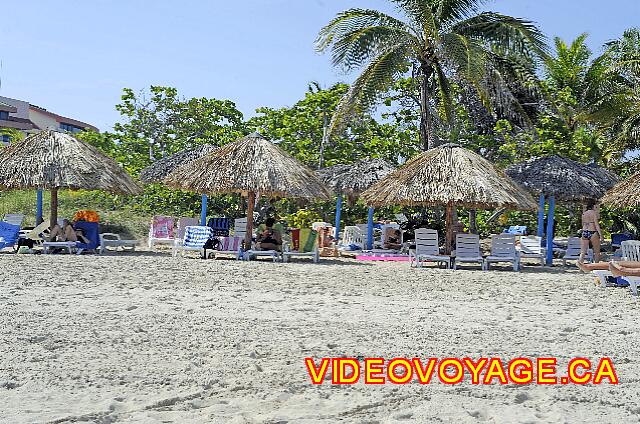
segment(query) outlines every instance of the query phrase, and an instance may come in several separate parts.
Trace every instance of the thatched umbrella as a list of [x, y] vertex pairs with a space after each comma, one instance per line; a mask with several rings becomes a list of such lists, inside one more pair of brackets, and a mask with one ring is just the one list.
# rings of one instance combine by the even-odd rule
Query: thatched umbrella
[[30, 136], [21, 141], [0, 150], [0, 189], [51, 189], [51, 213], [50, 226], [55, 225], [57, 221], [58, 189], [76, 189], [103, 190], [116, 193], [137, 194], [141, 192], [140, 188], [124, 170], [112, 159], [105, 155], [96, 148], [66, 133], [50, 130], [46, 130]]
[[[347, 195], [353, 202], [362, 192], [381, 179], [385, 177], [395, 169], [392, 165], [381, 159], [373, 159], [371, 160], [362, 160], [349, 165], [341, 164], [315, 171], [330, 189], [338, 194], [336, 209], [335, 234], [335, 239], [339, 240], [342, 197], [343, 195]], [[370, 245], [372, 241], [373, 208], [370, 208], [368, 222], [368, 240]]]
[[613, 207], [619, 208], [640, 206], [640, 172], [637, 172], [628, 178], [618, 183], [605, 193], [601, 201]]
[[[202, 157], [214, 151], [219, 147], [209, 144], [204, 144], [192, 149], [185, 149], [165, 158], [156, 161], [141, 171], [140, 176], [141, 181], [145, 183], [156, 183], [161, 182], [172, 172], [179, 167]], [[207, 195], [202, 193], [201, 214], [201, 225], [206, 225], [207, 207]]]
[[411, 206], [422, 205], [447, 205], [447, 228], [446, 247], [449, 252], [452, 243], [451, 222], [454, 207], [459, 206], [471, 208], [503, 208], [527, 210], [535, 210], [537, 205], [527, 192], [491, 163], [474, 152], [454, 144], [447, 144], [429, 150], [416, 157], [372, 186], [360, 196], [370, 206], [391, 205], [395, 204]]
[[157, 160], [140, 172], [140, 180], [145, 183], [156, 183], [161, 182], [172, 172], [179, 167], [202, 157], [214, 151], [219, 147], [209, 144], [204, 144], [195, 148], [182, 150], [165, 158]]
[[239, 193], [248, 197], [247, 246], [251, 241], [255, 197], [257, 192], [272, 197], [324, 198], [330, 200], [331, 194], [314, 172], [257, 133], [242, 138], [177, 169], [164, 180], [168, 186], [204, 193]]
[[544, 157], [536, 158], [508, 167], [504, 172], [536, 196], [542, 194], [553, 197], [558, 201], [570, 203], [584, 203], [590, 200], [599, 200], [607, 190], [614, 186], [618, 179], [616, 175], [601, 167], [594, 164], [585, 164], [557, 155], [552, 155]]
[[619, 178], [607, 170], [594, 164], [585, 164], [557, 155], [544, 156], [546, 157], [534, 158], [512, 166], [506, 169], [506, 173], [532, 193], [540, 196], [538, 211], [538, 236], [542, 237], [544, 233], [544, 219], [545, 197], [548, 197], [549, 204], [547, 220], [547, 262], [550, 266], [553, 260], [554, 217], [556, 200], [565, 203], [584, 203], [590, 200], [599, 200], [616, 182]]

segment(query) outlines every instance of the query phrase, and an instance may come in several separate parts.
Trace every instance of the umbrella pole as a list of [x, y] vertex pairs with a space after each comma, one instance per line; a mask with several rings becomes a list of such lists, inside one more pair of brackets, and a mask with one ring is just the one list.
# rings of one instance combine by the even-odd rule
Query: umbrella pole
[[201, 226], [206, 226], [207, 224], [206, 219], [207, 221], [207, 203], [208, 199], [206, 193], [202, 195], [201, 216]]
[[36, 226], [43, 222], [43, 192], [40, 188], [37, 191], [37, 195], [36, 216]]
[[339, 239], [340, 231], [341, 213], [342, 199], [342, 195], [339, 194], [337, 198], [336, 208], [335, 229], [335, 234], [334, 238], [336, 242], [337, 243]]
[[374, 249], [373, 248], [374, 241], [373, 238], [373, 227], [374, 209], [373, 207], [369, 207], [368, 211], [367, 232], [367, 248], [370, 250]]
[[253, 219], [255, 200], [256, 197], [255, 192], [249, 192], [248, 195], [247, 219], [247, 223], [245, 239], [245, 250], [251, 249], [251, 243], [253, 231]]
[[50, 229], [54, 229], [52, 228], [57, 224], [58, 200], [58, 189], [54, 187], [51, 191], [50, 214]]
[[554, 226], [555, 200], [554, 195], [549, 195], [549, 205], [547, 219], [547, 228], [546, 251], [546, 262], [548, 266], [553, 266], [553, 246], [554, 230]]
[[445, 221], [446, 231], [445, 250], [445, 254], [450, 254], [452, 251], [453, 242], [452, 238], [453, 234], [452, 232], [453, 216], [453, 206], [450, 202], [446, 207], [446, 214]]

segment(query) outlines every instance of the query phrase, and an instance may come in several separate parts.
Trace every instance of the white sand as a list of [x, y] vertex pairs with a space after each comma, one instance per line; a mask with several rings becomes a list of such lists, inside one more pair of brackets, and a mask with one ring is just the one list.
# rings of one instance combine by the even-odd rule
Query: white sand
[[[530, 266], [524, 273], [466, 271], [410, 270], [407, 263], [358, 263], [354, 261], [327, 261], [319, 267], [309, 263], [280, 264], [171, 258], [165, 255], [41, 256], [1, 254], [0, 263], [0, 423], [67, 422], [189, 423], [370, 422], [528, 422], [637, 422], [640, 411], [640, 355], [638, 303], [625, 289], [598, 289], [589, 277], [573, 272], [540, 272], [539, 266]], [[619, 385], [583, 386], [472, 386], [468, 381], [452, 387], [443, 384], [311, 386], [303, 361], [304, 357], [343, 356], [395, 357], [498, 356], [502, 358], [556, 356], [561, 360], [578, 355], [594, 358], [612, 356], [621, 381]]]

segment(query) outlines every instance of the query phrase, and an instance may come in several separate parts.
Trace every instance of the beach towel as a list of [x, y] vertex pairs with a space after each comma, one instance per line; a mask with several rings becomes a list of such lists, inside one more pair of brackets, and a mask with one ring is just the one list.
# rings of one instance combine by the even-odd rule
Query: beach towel
[[87, 238], [90, 242], [86, 243], [80, 241], [76, 242], [76, 247], [88, 250], [97, 249], [99, 245], [99, 224], [95, 222], [79, 221], [74, 224], [74, 229], [81, 230], [85, 238]]
[[230, 232], [231, 222], [229, 218], [220, 217], [216, 218], [215, 217], [208, 220], [208, 226], [212, 228], [213, 232], [213, 236], [220, 237], [228, 237]]
[[20, 226], [0, 221], [0, 250], [6, 247], [10, 247], [15, 245], [18, 239], [19, 234], [20, 230]]
[[298, 251], [302, 253], [307, 253], [313, 251], [315, 247], [318, 237], [318, 232], [310, 229], [300, 229], [299, 239], [300, 241]]
[[232, 252], [237, 252], [241, 247], [243, 239], [244, 238], [236, 236], [234, 237], [219, 237], [220, 242], [217, 247], [217, 250], [221, 251]]
[[213, 230], [207, 226], [187, 226], [185, 231], [184, 246], [191, 248], [203, 248], [212, 235]]
[[75, 213], [73, 217], [73, 221], [77, 222], [78, 221], [84, 221], [98, 223], [99, 221], [99, 216], [96, 211], [90, 210], [80, 210]]
[[174, 237], [174, 218], [165, 216], [154, 216], [152, 223], [152, 237], [156, 239], [165, 239]]

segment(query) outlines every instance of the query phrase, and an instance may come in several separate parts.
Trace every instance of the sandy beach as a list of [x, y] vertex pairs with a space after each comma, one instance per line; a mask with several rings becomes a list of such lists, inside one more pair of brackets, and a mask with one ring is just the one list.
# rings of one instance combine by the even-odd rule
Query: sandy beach
[[[539, 266], [529, 266], [521, 273], [510, 272], [507, 267], [491, 272], [472, 270], [410, 269], [407, 263], [362, 263], [344, 260], [325, 260], [319, 266], [303, 261], [288, 264], [203, 260], [140, 252], [135, 254], [72, 257], [63, 255], [0, 255], [0, 395], [0, 423], [138, 423], [433, 422], [456, 423], [501, 422], [604, 423], [639, 422], [640, 358], [638, 303], [626, 289], [599, 289], [590, 277], [560, 268], [543, 272]], [[304, 364], [304, 357], [465, 357], [496, 356], [506, 358], [555, 356], [559, 362], [574, 356], [613, 358], [620, 385], [472, 385], [468, 382], [451, 386], [438, 382], [428, 385], [312, 385]]]

